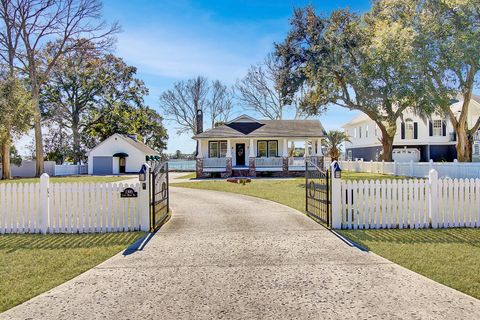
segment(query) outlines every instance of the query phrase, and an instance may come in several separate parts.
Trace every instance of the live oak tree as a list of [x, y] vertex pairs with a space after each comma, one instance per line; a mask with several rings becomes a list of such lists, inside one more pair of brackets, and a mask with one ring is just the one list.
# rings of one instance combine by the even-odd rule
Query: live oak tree
[[106, 54], [89, 42], [85, 42], [76, 50], [65, 54], [54, 68], [49, 79], [41, 93], [41, 108], [43, 116], [49, 126], [46, 143], [47, 158], [60, 162], [67, 158], [77, 162], [85, 159], [85, 151], [115, 133], [128, 134], [138, 134], [149, 145], [160, 152], [165, 148], [166, 131], [162, 123], [162, 117], [154, 110], [145, 105], [144, 98], [148, 93], [148, 89], [142, 81], [136, 77], [137, 68], [126, 64], [122, 59], [110, 54]]
[[[470, 106], [474, 88], [479, 88], [480, 72], [480, 2], [476, 0], [460, 0], [442, 1], [438, 0], [418, 1], [411, 0], [406, 3], [416, 5], [417, 14], [414, 22], [419, 30], [419, 36], [418, 55], [422, 64], [422, 70], [427, 77], [425, 87], [429, 89], [430, 98], [437, 103], [441, 113], [446, 114], [454, 127], [457, 139], [456, 149], [458, 161], [472, 162], [473, 137], [480, 127], [480, 115], [471, 112]], [[464, 100], [459, 113], [455, 114], [450, 107], [452, 100], [457, 98], [459, 96]], [[410, 21], [406, 18], [401, 21]]]
[[[45, 82], [49, 77], [53, 68], [61, 57], [67, 52], [76, 50], [79, 43], [78, 39], [95, 42], [97, 46], [109, 46], [112, 41], [112, 35], [119, 30], [118, 24], [108, 25], [100, 19], [102, 7], [101, 2], [97, 0], [1, 0], [4, 10], [0, 10], [0, 18], [3, 24], [2, 28], [8, 36], [8, 29], [12, 30], [13, 38], [17, 40], [16, 47], [10, 46], [5, 47], [5, 43], [1, 43], [4, 51], [14, 52], [15, 65], [25, 76], [28, 80], [28, 85], [33, 104], [34, 116], [36, 171], [37, 176], [44, 172], [44, 163], [42, 125], [41, 111], [39, 106], [40, 92]], [[52, 40], [57, 45], [46, 48]]]
[[[107, 59], [91, 42], [83, 42], [82, 40], [75, 51], [68, 52], [58, 59], [58, 63], [53, 67], [50, 77], [43, 87], [40, 97], [40, 107], [43, 117], [49, 128], [45, 143], [45, 147], [47, 155], [55, 154], [59, 162], [67, 156], [77, 163], [84, 158], [85, 150], [82, 145], [81, 136], [84, 129], [87, 124], [85, 115], [93, 109], [100, 107], [98, 101], [105, 88], [115, 80], [116, 74], [112, 74], [112, 70], [108, 66]], [[63, 149], [63, 156], [58, 158], [62, 153]]]
[[2, 165], [2, 179], [11, 179], [10, 168], [10, 157], [12, 138], [25, 133], [30, 128], [32, 119], [33, 111], [30, 96], [24, 85], [19, 79], [7, 77], [6, 79], [0, 81], [0, 138]]
[[386, 161], [392, 161], [393, 140], [396, 132], [396, 123], [406, 109], [426, 108], [429, 102], [423, 99], [421, 86], [417, 82], [412, 71], [410, 58], [413, 52], [411, 30], [399, 30], [394, 26], [390, 26], [374, 13], [363, 16], [344, 10], [336, 10], [327, 18], [319, 17], [312, 7], [295, 10], [291, 22], [291, 29], [284, 42], [276, 45], [276, 53], [281, 60], [283, 69], [277, 79], [277, 85], [281, 90], [283, 98], [289, 100], [302, 87], [307, 88], [307, 92], [300, 106], [311, 115], [322, 113], [331, 103], [353, 110], [358, 110], [364, 113], [374, 121], [382, 134], [380, 141], [383, 147], [382, 158]]

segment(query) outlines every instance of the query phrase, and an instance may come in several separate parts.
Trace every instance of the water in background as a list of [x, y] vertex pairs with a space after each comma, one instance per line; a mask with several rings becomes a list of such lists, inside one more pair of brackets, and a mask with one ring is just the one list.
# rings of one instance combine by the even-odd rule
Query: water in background
[[196, 161], [194, 160], [170, 160], [168, 161], [169, 171], [195, 171], [195, 167]]

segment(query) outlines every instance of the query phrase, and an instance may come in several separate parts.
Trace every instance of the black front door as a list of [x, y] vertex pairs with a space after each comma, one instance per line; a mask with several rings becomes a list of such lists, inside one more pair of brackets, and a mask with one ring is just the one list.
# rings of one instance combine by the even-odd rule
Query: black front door
[[124, 157], [120, 157], [119, 160], [119, 173], [122, 174], [126, 172], [126, 158]]
[[245, 164], [245, 144], [236, 144], [236, 165], [239, 166], [244, 166]]

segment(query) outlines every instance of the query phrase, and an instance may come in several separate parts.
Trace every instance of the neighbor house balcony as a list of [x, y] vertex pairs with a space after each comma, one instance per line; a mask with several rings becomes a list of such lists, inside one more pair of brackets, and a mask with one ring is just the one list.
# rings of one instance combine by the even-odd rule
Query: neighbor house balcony
[[283, 158], [281, 157], [262, 157], [258, 158], [255, 158], [255, 167], [256, 171], [282, 171], [283, 169]]
[[204, 158], [203, 161], [203, 171], [206, 172], [225, 172], [226, 170], [226, 164], [227, 166], [226, 158]]

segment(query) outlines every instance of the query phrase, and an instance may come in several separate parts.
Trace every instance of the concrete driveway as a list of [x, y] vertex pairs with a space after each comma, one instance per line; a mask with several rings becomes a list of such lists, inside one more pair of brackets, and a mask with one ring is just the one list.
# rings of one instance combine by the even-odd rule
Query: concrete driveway
[[143, 250], [126, 256], [120, 254], [70, 281], [58, 287], [0, 315], [4, 319], [288, 319], [480, 319], [480, 301], [418, 275], [371, 253], [363, 252], [346, 244], [328, 231], [293, 209], [267, 201], [245, 196], [210, 191], [176, 188], [172, 187], [173, 218], [152, 239]]

